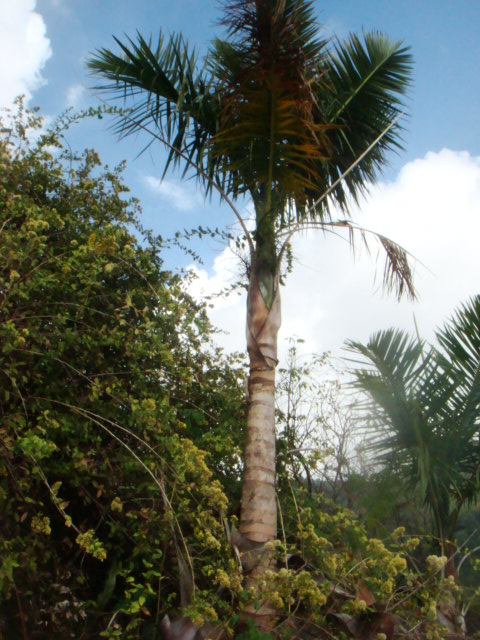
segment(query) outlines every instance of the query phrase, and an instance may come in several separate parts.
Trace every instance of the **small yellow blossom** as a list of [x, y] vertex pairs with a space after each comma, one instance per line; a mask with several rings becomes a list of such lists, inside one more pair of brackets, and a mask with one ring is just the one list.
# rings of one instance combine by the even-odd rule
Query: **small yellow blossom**
[[123, 505], [121, 501], [118, 497], [115, 497], [112, 501], [109, 507], [113, 510], [111, 511], [122, 512], [123, 510]]
[[42, 533], [48, 536], [51, 532], [50, 521], [47, 516], [33, 516], [31, 523], [31, 527], [32, 531], [34, 531], [38, 533]]
[[445, 566], [447, 562], [447, 556], [441, 556], [431, 555], [427, 557], [426, 562], [429, 569], [436, 572], [442, 570], [444, 566]]

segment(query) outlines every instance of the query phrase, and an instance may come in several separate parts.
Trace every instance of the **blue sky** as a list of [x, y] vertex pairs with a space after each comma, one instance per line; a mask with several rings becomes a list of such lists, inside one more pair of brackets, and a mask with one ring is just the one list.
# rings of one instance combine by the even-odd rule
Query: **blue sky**
[[[477, 156], [480, 152], [480, 128], [477, 123], [480, 112], [480, 3], [475, 0], [398, 0], [392, 3], [385, 0], [336, 0], [328, 2], [315, 2], [320, 22], [328, 35], [334, 34], [342, 38], [352, 31], [376, 29], [386, 32], [393, 39], [402, 40], [411, 47], [415, 60], [415, 81], [409, 106], [411, 118], [406, 136], [406, 153], [400, 158], [392, 158], [393, 166], [398, 167], [400, 162], [421, 156], [427, 151], [444, 147], [469, 149]], [[216, 22], [221, 14], [218, 3], [213, 0], [37, 0], [37, 11], [43, 16], [53, 52], [42, 73], [49, 83], [35, 94], [35, 101], [48, 113], [66, 105], [68, 90], [73, 86], [91, 85], [85, 71], [84, 61], [89, 52], [98, 47], [114, 45], [112, 36], [134, 35], [137, 29], [143, 34], [156, 36], [160, 28], [166, 33], [181, 32], [202, 51], [219, 31]], [[24, 0], [1, 0], [11, 4]], [[87, 101], [94, 101], [93, 95]]]
[[[338, 349], [346, 338], [365, 338], [373, 331], [395, 323], [412, 329], [413, 312], [427, 337], [461, 301], [478, 292], [480, 212], [480, 3], [476, 0], [396, 0], [335, 0], [314, 3], [325, 35], [345, 36], [351, 31], [377, 29], [410, 45], [415, 59], [414, 86], [409, 97], [404, 152], [391, 158], [391, 165], [360, 210], [351, 211], [355, 220], [396, 238], [424, 264], [417, 267], [420, 302], [399, 304], [381, 295], [375, 280], [374, 259], [361, 254], [354, 262], [345, 244], [319, 237], [302, 237], [295, 243], [296, 268], [284, 292], [284, 338], [293, 333], [308, 339], [312, 350]], [[114, 46], [112, 36], [134, 35], [136, 30], [156, 37], [160, 28], [166, 33], [180, 31], [203, 52], [212, 36], [218, 33], [219, 4], [212, 0], [0, 0], [0, 47], [3, 63], [0, 72], [0, 106], [7, 106], [16, 93], [26, 92], [30, 105], [39, 105], [43, 114], [52, 118], [69, 106], [80, 108], [98, 104], [85, 68], [85, 59], [94, 48]], [[178, 175], [169, 175], [165, 183], [159, 184], [164, 154], [157, 144], [137, 159], [146, 140], [132, 138], [119, 143], [107, 129], [104, 121], [93, 121], [74, 128], [68, 136], [72, 147], [94, 146], [110, 164], [128, 159], [127, 182], [143, 203], [145, 225], [166, 236], [183, 227], [228, 225], [233, 221], [229, 211], [214, 201], [205, 205], [193, 182], [181, 183]], [[227, 284], [238, 268], [234, 258], [217, 243], [205, 242], [201, 247], [206, 262], [195, 287], [210, 292]], [[225, 345], [243, 348], [243, 300], [219, 301], [212, 313], [214, 321], [231, 332], [223, 341]]]

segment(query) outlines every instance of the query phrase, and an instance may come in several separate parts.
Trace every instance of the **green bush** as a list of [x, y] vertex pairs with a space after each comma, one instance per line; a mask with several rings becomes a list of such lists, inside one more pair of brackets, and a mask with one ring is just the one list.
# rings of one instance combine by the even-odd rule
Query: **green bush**
[[165, 611], [180, 605], [178, 586], [181, 574], [175, 555], [184, 558], [188, 583], [193, 570], [199, 587], [212, 584], [207, 574], [223, 566], [230, 554], [217, 554], [224, 543], [222, 517], [228, 504], [222, 484], [235, 494], [242, 429], [243, 406], [238, 371], [210, 346], [210, 329], [203, 309], [189, 298], [179, 277], [164, 270], [158, 242], [141, 240], [137, 223], [138, 203], [127, 199], [120, 168], [102, 167], [94, 150], [72, 157], [62, 144], [60, 126], [42, 134], [40, 118], [21, 111], [4, 126], [0, 147], [0, 613], [2, 638], [97, 638], [100, 630], [122, 628], [122, 637], [136, 637], [154, 627]]

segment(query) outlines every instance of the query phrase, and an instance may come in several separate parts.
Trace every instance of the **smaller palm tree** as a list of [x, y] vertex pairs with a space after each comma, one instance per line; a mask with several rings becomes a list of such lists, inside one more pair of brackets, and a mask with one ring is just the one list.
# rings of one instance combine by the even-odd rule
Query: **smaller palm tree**
[[[363, 415], [367, 416], [370, 449], [378, 453], [383, 463], [396, 466], [410, 486], [420, 490], [425, 505], [433, 517], [435, 531], [440, 543], [442, 554], [451, 555], [458, 518], [462, 508], [476, 500], [480, 489], [480, 296], [476, 296], [458, 310], [452, 319], [436, 335], [439, 347], [431, 347], [417, 337], [411, 338], [403, 331], [392, 329], [374, 334], [366, 345], [351, 341], [347, 344], [350, 351], [361, 357], [360, 366], [355, 371], [356, 385], [364, 394]], [[450, 572], [454, 574], [454, 563], [449, 561]]]

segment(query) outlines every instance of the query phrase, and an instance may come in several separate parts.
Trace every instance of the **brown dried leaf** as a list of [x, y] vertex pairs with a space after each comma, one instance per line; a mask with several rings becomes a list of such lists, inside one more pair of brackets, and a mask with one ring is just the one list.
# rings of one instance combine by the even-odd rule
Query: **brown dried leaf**
[[357, 600], [362, 600], [369, 606], [373, 606], [376, 601], [374, 596], [370, 590], [367, 587], [362, 579], [360, 579], [357, 585], [356, 596]]

